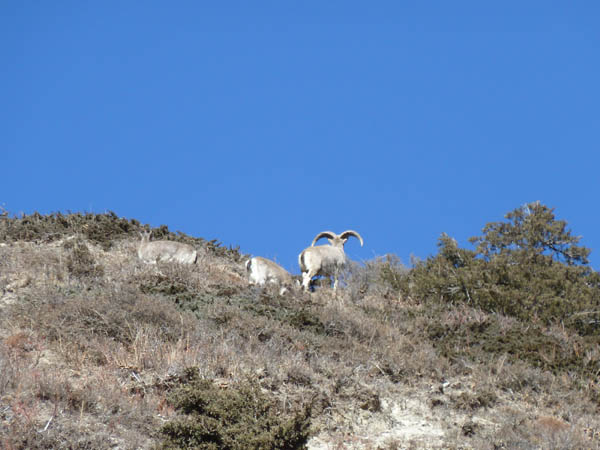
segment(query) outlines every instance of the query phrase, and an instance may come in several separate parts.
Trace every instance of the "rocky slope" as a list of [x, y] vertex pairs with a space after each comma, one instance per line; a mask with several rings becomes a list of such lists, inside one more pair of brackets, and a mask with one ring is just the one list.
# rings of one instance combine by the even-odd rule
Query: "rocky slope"
[[[197, 265], [187, 266], [174, 264], [144, 265], [136, 257], [138, 223], [109, 216], [64, 216], [57, 218], [3, 219], [0, 230], [0, 445], [4, 448], [154, 448], [165, 444], [164, 426], [185, 414], [174, 406], [171, 395], [189, 367], [224, 392], [234, 392], [248, 382], [256, 383], [282, 418], [310, 406], [308, 449], [484, 448], [600, 448], [599, 380], [565, 371], [555, 373], [509, 353], [490, 350], [484, 357], [470, 350], [478, 346], [477, 331], [493, 323], [498, 325], [498, 340], [516, 326], [515, 319], [494, 315], [464, 306], [427, 305], [414, 298], [403, 298], [385, 279], [391, 269], [400, 278], [407, 271], [388, 257], [353, 266], [346, 275], [344, 288], [335, 294], [325, 286], [310, 294], [295, 291], [281, 296], [276, 290], [251, 287], [246, 283], [243, 254], [208, 241], [157, 229], [164, 237], [192, 243], [200, 253]], [[558, 327], [550, 327], [542, 331], [575, 353], [574, 338]], [[439, 329], [452, 330], [464, 337], [448, 352]]]

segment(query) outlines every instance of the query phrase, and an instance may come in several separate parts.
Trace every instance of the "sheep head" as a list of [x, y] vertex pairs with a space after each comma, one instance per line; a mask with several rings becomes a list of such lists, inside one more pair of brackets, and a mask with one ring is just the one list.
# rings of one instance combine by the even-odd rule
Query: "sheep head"
[[331, 246], [339, 248], [343, 248], [344, 245], [350, 236], [356, 237], [359, 241], [361, 246], [363, 246], [363, 240], [359, 233], [355, 231], [351, 230], [347, 230], [338, 235], [339, 234], [329, 231], [324, 231], [320, 233], [316, 236], [312, 242], [311, 246], [314, 246], [317, 241], [322, 238], [327, 238]]

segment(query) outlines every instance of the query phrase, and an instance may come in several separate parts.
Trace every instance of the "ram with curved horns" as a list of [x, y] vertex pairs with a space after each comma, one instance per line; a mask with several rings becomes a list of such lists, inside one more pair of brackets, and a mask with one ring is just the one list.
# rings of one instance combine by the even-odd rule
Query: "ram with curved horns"
[[[363, 239], [356, 231], [348, 230], [338, 235], [330, 231], [324, 231], [319, 233], [314, 239], [311, 246], [302, 251], [299, 256], [299, 263], [303, 277], [302, 286], [308, 292], [312, 278], [318, 275], [333, 277], [334, 281], [333, 290], [337, 290], [339, 274], [346, 264], [347, 257], [344, 251], [344, 245], [350, 236], [354, 236], [360, 241], [360, 245], [363, 246]], [[315, 246], [315, 242], [324, 237], [328, 239], [330, 245], [325, 245]]]

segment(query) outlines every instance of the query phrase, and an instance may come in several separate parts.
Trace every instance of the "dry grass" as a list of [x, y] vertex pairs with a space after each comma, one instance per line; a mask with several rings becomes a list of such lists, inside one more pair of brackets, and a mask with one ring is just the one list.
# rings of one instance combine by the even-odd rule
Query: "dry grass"
[[[598, 410], [600, 406], [599, 381], [584, 371], [566, 370], [553, 372], [525, 355], [489, 351], [477, 342], [490, 322], [499, 336], [528, 325], [467, 307], [435, 307], [400, 297], [382, 275], [391, 269], [401, 274], [395, 259], [383, 258], [352, 269], [338, 295], [324, 287], [311, 294], [293, 292], [281, 297], [275, 290], [247, 286], [241, 261], [201, 248], [199, 262], [194, 266], [140, 264], [135, 255], [135, 241], [126, 239], [102, 247], [80, 236], [44, 243], [12, 242], [0, 247], [0, 448], [152, 448], [162, 442], [161, 427], [179, 415], [167, 398], [187, 368], [196, 367], [200, 377], [229, 390], [250, 377], [285, 413], [312, 404], [310, 448], [600, 448]], [[556, 344], [556, 354], [537, 355], [550, 361], [577, 349], [578, 337], [560, 328], [543, 330]]]

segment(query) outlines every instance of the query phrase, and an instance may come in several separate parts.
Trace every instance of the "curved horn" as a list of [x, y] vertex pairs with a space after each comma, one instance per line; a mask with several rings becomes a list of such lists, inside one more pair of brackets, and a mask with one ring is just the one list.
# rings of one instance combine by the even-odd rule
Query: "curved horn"
[[340, 234], [340, 236], [342, 239], [346, 239], [350, 236], [353, 236], [359, 239], [361, 247], [363, 246], [363, 240], [359, 233], [353, 230], [347, 230]]
[[330, 231], [322, 231], [324, 232], [320, 232], [314, 239], [311, 244], [311, 246], [314, 246], [316, 242], [320, 239], [324, 237], [331, 239], [335, 239], [337, 236], [337, 234]]

